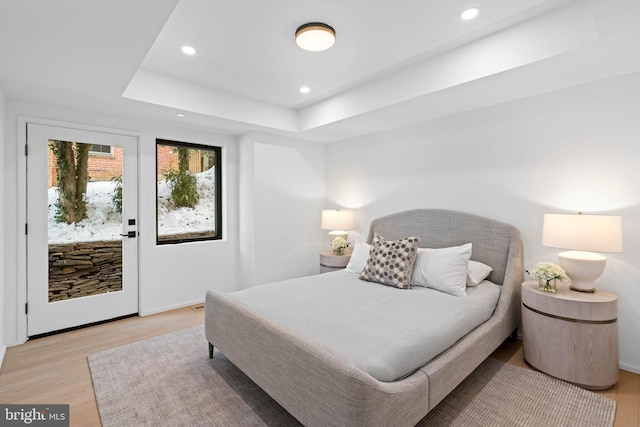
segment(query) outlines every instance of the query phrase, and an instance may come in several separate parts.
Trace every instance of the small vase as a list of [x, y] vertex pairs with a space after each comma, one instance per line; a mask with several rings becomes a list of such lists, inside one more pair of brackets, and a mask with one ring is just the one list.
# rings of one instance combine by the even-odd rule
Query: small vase
[[344, 249], [334, 249], [333, 251], [335, 255], [340, 256], [344, 255]]
[[556, 293], [556, 279], [544, 280], [546, 279], [539, 279], [539, 290], [552, 293]]

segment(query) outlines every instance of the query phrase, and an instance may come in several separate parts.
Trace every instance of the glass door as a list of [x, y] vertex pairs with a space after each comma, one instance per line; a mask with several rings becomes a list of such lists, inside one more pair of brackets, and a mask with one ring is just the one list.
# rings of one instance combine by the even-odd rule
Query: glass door
[[27, 127], [27, 306], [28, 335], [31, 336], [137, 313], [138, 309], [137, 178], [137, 137], [29, 123]]

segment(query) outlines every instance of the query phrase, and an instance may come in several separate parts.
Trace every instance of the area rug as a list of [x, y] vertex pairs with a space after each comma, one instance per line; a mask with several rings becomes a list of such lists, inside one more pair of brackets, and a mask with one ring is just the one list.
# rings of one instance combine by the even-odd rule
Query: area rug
[[[206, 340], [202, 325], [89, 355], [88, 359], [97, 402], [103, 427], [150, 426], [221, 426], [296, 426], [300, 424], [221, 354], [216, 351], [214, 358], [209, 360]], [[609, 427], [613, 425], [615, 414], [615, 401], [538, 372], [518, 367], [489, 358], [417, 425], [422, 426], [522, 426]]]

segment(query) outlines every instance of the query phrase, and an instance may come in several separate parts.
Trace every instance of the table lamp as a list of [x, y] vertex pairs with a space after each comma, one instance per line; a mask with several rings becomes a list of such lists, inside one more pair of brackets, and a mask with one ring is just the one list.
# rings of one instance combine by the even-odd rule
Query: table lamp
[[542, 240], [542, 245], [571, 250], [558, 254], [559, 263], [571, 280], [571, 289], [583, 292], [595, 292], [594, 281], [603, 273], [606, 263], [606, 257], [592, 252], [622, 252], [621, 216], [593, 215], [579, 214], [545, 214], [543, 223]]
[[354, 223], [354, 215], [353, 211], [349, 211], [336, 209], [336, 210], [322, 210], [321, 228], [327, 230], [333, 230], [328, 233], [330, 241], [331, 243], [336, 237], [341, 237], [347, 240], [348, 234], [347, 230], [353, 229]]

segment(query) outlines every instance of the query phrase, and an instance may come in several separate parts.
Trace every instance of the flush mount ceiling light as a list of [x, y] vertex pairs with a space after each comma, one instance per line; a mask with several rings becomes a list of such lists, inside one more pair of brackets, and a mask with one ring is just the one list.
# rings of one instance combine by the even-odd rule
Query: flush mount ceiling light
[[330, 48], [335, 42], [336, 38], [335, 29], [325, 23], [313, 22], [299, 26], [295, 33], [295, 40], [297, 45], [301, 48], [308, 51], [322, 51]]
[[310, 92], [310, 88], [306, 86], [304, 86], [299, 89], [300, 93], [305, 94], [311, 93]]

